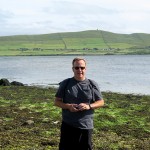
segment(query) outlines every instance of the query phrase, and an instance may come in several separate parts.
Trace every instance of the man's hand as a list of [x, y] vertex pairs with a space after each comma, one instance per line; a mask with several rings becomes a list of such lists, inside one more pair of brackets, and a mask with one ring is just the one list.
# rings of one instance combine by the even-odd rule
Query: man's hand
[[79, 110], [79, 105], [77, 104], [68, 104], [68, 109], [72, 112], [78, 112]]
[[88, 110], [90, 109], [90, 107], [88, 103], [81, 103], [78, 105], [78, 109], [79, 111]]

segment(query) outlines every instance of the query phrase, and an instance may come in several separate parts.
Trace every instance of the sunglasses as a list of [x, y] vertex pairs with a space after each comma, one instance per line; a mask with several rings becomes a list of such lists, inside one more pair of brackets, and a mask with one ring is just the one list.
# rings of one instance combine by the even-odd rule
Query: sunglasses
[[75, 70], [80, 70], [78, 69], [84, 70], [86, 68], [84, 67], [74, 67]]

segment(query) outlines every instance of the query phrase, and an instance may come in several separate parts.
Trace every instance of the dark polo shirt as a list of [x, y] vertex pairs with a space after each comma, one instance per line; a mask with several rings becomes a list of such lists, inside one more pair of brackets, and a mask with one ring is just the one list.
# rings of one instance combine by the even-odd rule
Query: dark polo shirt
[[[102, 98], [102, 96], [98, 86], [96, 82], [92, 80], [86, 79], [82, 81], [78, 81], [73, 78], [68, 78], [70, 79], [66, 79], [61, 82], [59, 87], [57, 91], [55, 96], [59, 98], [62, 98], [64, 103], [72, 103], [76, 104], [85, 103], [93, 103], [94, 101], [101, 100]], [[81, 111], [77, 112], [70, 112], [70, 111], [66, 109], [62, 109], [62, 120], [66, 123], [74, 127], [76, 127], [82, 129], [92, 129], [93, 127], [93, 114], [94, 110], [90, 109], [90, 110]], [[92, 81], [92, 85], [91, 83]]]

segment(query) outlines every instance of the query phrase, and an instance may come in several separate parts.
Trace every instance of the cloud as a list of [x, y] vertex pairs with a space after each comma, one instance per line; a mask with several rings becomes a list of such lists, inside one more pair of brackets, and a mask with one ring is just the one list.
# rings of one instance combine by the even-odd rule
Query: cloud
[[99, 28], [102, 30], [113, 32], [122, 33], [132, 33], [139, 32], [150, 33], [150, 27], [149, 29], [150, 23], [149, 19], [150, 17], [150, 1], [148, 0], [103, 0], [58, 0], [28, 0], [24, 1], [16, 0], [6, 0], [1, 2], [0, 9], [0, 36], [6, 35], [27, 34], [39, 34], [59, 32], [63, 32], [78, 31], [95, 29]]
[[7, 22], [7, 18], [8, 19], [10, 18], [14, 15], [8, 11], [5, 11], [0, 9], [0, 23]]

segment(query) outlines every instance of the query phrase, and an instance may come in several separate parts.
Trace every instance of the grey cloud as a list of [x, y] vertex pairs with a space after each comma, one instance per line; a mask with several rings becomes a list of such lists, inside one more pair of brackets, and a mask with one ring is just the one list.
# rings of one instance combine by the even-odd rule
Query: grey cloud
[[70, 2], [62, 1], [61, 2], [57, 2], [51, 3], [52, 4], [48, 7], [43, 8], [43, 11], [46, 13], [54, 14], [69, 15], [77, 15], [86, 14], [86, 15], [90, 14], [90, 15], [99, 13], [103, 14], [107, 14], [118, 13], [118, 11], [113, 9], [104, 8], [100, 6], [95, 4], [91, 5], [87, 4], [81, 5], [81, 3], [74, 2]]
[[13, 15], [12, 13], [8, 11], [0, 10], [0, 22], [7, 21], [7, 19], [11, 18]]

